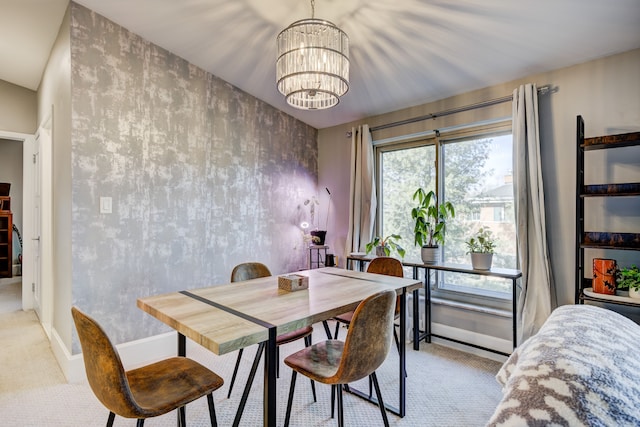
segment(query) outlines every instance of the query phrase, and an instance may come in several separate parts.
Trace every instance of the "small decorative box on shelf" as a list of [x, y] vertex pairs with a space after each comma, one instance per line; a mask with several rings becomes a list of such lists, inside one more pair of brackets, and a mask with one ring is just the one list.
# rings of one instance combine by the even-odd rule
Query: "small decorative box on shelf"
[[278, 276], [278, 285], [279, 289], [287, 291], [296, 291], [306, 289], [308, 289], [309, 282], [309, 278], [306, 276], [294, 274], [288, 274], [290, 275]]

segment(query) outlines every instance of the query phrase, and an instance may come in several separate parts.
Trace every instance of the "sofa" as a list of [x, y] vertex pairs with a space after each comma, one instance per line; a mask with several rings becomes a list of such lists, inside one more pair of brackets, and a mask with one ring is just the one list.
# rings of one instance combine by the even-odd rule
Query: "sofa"
[[585, 305], [560, 306], [553, 311], [538, 333], [521, 344], [501, 367], [495, 379], [502, 385], [503, 397], [487, 425], [491, 427], [504, 426], [640, 426], [640, 325], [617, 313], [600, 307]]

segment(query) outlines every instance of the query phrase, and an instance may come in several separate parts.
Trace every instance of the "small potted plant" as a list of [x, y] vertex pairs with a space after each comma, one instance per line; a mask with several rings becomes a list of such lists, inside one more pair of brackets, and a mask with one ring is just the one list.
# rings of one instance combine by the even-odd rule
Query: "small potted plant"
[[494, 254], [495, 245], [491, 231], [489, 229], [481, 227], [475, 235], [465, 242], [468, 248], [468, 252], [471, 256], [472, 268], [475, 270], [491, 270], [493, 252]]
[[418, 202], [418, 205], [412, 209], [411, 214], [412, 218], [415, 222], [414, 231], [414, 244], [421, 247], [421, 255], [423, 263], [434, 263], [438, 261], [439, 249], [438, 243], [444, 244], [446, 228], [446, 221], [450, 218], [455, 217], [455, 210], [453, 206], [449, 201], [438, 205], [437, 197], [433, 190], [427, 193], [423, 188], [418, 188], [413, 196], [413, 200]]
[[397, 234], [393, 234], [382, 238], [379, 236], [374, 237], [374, 239], [365, 245], [366, 253], [369, 254], [375, 247], [376, 251], [376, 256], [390, 256], [391, 252], [394, 251], [398, 253], [402, 259], [403, 257], [404, 259], [405, 249], [396, 241], [401, 240], [401, 236]]
[[640, 298], [640, 271], [637, 266], [633, 265], [628, 268], [623, 268], [618, 271], [617, 278], [617, 287], [621, 289], [629, 289], [629, 297], [634, 298]]

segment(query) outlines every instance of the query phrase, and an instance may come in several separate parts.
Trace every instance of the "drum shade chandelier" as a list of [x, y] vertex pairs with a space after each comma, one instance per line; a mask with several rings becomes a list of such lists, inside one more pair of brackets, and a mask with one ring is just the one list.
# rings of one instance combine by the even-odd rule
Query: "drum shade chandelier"
[[349, 89], [349, 44], [348, 35], [331, 22], [314, 18], [315, 10], [315, 1], [311, 0], [312, 17], [294, 22], [280, 33], [277, 38], [278, 54], [276, 65], [277, 88], [286, 98], [287, 103], [296, 108], [308, 110], [315, 109], [324, 109], [332, 107], [339, 103], [339, 97], [343, 96]]

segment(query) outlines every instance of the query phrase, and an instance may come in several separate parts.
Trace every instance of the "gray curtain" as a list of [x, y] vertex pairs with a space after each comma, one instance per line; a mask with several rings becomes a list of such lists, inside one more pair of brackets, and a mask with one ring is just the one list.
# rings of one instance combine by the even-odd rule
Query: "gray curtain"
[[366, 243], [370, 242], [372, 238], [377, 204], [375, 181], [375, 166], [372, 140], [368, 125], [364, 125], [352, 129], [351, 155], [350, 199], [349, 214], [349, 226], [345, 248], [345, 258], [352, 252], [364, 252]]
[[549, 260], [546, 233], [543, 180], [541, 167], [539, 129], [537, 87], [533, 84], [526, 84], [513, 91], [514, 182], [515, 207], [519, 264], [523, 274], [521, 281], [522, 288], [518, 302], [519, 323], [518, 332], [520, 342], [536, 333], [551, 311], [551, 299], [553, 283]]

